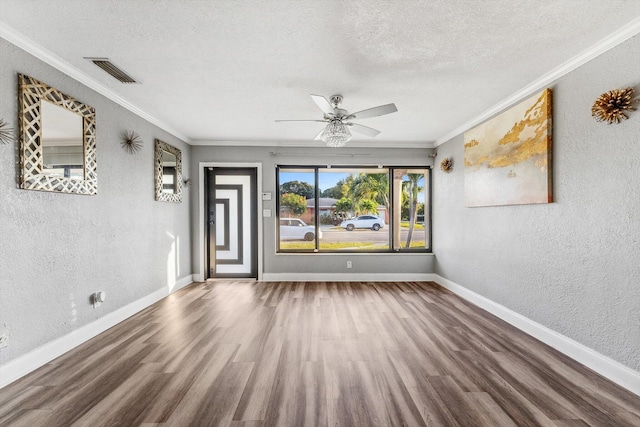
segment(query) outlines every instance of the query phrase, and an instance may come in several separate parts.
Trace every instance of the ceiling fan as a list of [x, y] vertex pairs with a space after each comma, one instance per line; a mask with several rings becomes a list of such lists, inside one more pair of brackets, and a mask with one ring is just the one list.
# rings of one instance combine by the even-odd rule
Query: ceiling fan
[[323, 119], [319, 120], [276, 120], [276, 122], [318, 122], [327, 124], [325, 128], [313, 139], [318, 140], [323, 140], [329, 147], [340, 147], [345, 145], [351, 138], [351, 134], [348, 127], [358, 133], [371, 137], [376, 136], [381, 132], [375, 129], [351, 122], [351, 120], [363, 119], [380, 116], [396, 112], [397, 108], [394, 103], [382, 105], [364, 110], [354, 113], [350, 113], [346, 110], [339, 107], [343, 99], [342, 95], [332, 95], [328, 101], [324, 96], [311, 94], [311, 98], [324, 113]]

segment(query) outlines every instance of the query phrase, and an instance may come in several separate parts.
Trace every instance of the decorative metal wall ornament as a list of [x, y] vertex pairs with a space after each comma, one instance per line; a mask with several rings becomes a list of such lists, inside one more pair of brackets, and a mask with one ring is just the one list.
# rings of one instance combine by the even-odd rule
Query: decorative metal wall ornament
[[2, 119], [0, 117], [0, 144], [7, 144], [12, 141], [13, 141], [13, 129], [8, 127], [9, 124]]
[[634, 88], [629, 87], [624, 89], [614, 89], [608, 92], [601, 94], [594, 103], [591, 110], [592, 114], [596, 121], [605, 121], [609, 124], [618, 123], [629, 118], [625, 112], [637, 110], [632, 105], [640, 101], [634, 98]]
[[441, 170], [448, 173], [449, 172], [452, 170], [453, 166], [453, 159], [449, 158], [444, 158], [446, 159], [443, 159], [440, 165]]
[[143, 141], [139, 134], [134, 131], [128, 130], [123, 132], [122, 136], [122, 140], [121, 144], [129, 154], [135, 154], [140, 151], [143, 146]]
[[184, 186], [188, 187], [192, 185], [192, 179], [190, 178], [186, 179], [184, 179]]
[[[34, 190], [91, 195], [97, 194], [97, 160], [96, 137], [96, 116], [95, 109], [29, 76], [18, 74], [19, 86], [19, 113], [20, 165], [20, 188]], [[81, 116], [82, 120], [82, 134], [84, 159], [83, 166], [83, 179], [48, 175], [44, 173], [42, 137], [42, 125], [41, 104], [43, 100]]]

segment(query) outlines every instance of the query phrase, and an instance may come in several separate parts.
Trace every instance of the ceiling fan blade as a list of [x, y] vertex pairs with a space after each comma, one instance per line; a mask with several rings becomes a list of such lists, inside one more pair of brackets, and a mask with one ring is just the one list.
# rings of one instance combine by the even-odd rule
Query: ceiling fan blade
[[352, 130], [356, 132], [370, 137], [374, 137], [381, 133], [377, 130], [369, 127], [358, 124], [352, 123], [344, 123], [346, 124], [352, 128]]
[[325, 114], [330, 115], [335, 115], [335, 112], [333, 107], [330, 103], [324, 96], [311, 94], [311, 97], [313, 100], [317, 105]]
[[314, 139], [315, 140], [321, 140], [321, 136], [325, 129], [324, 127], [316, 136]]
[[383, 105], [360, 111], [349, 115], [349, 119], [361, 119], [374, 117], [388, 114], [393, 113], [398, 111], [394, 103]]
[[275, 122], [320, 122], [324, 123], [327, 121], [323, 120], [314, 120], [312, 119], [306, 120], [302, 119], [304, 120], [275, 120]]

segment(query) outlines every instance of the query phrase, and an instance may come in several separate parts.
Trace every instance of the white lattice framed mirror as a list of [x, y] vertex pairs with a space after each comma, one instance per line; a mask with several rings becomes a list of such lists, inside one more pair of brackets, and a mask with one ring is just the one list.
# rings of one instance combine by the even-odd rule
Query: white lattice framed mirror
[[96, 117], [95, 109], [31, 77], [19, 74], [20, 176], [20, 188], [33, 190], [93, 195], [97, 193]]
[[180, 203], [182, 200], [182, 171], [181, 150], [157, 139], [156, 138], [155, 143], [155, 199], [158, 201], [163, 201]]

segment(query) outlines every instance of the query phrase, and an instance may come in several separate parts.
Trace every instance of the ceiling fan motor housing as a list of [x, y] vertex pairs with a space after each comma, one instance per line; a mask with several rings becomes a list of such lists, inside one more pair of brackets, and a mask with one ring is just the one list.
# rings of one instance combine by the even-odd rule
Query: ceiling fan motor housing
[[335, 114], [337, 118], [345, 119], [348, 114], [348, 111], [344, 109], [339, 108], [335, 108]]
[[335, 108], [342, 103], [343, 97], [342, 95], [336, 94], [337, 95], [333, 95], [330, 97], [330, 101], [331, 103], [334, 107]]

